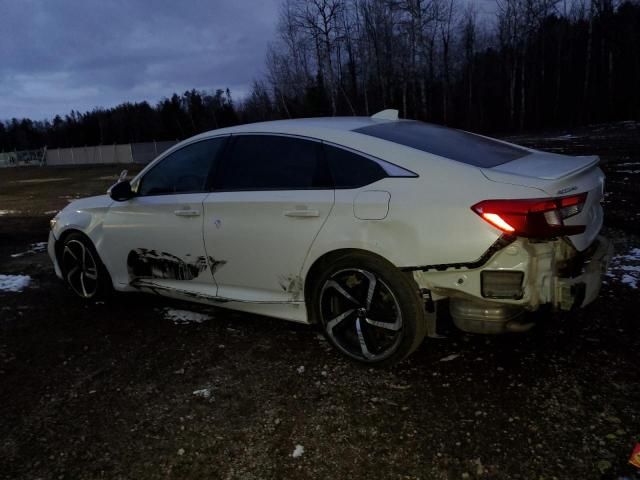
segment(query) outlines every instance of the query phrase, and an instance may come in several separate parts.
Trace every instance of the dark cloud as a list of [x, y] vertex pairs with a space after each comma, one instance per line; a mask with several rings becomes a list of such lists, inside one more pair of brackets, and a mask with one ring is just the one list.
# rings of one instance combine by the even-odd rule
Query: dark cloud
[[210, 0], [150, 0], [146, 1], [104, 0], [0, 0], [0, 16], [3, 26], [0, 30], [0, 118], [20, 117], [43, 118], [66, 113], [72, 109], [83, 111], [98, 106], [110, 106], [126, 101], [148, 100], [154, 102], [167, 95], [193, 88], [203, 89], [230, 88], [236, 97], [246, 94], [252, 79], [262, 74], [267, 43], [274, 38], [279, 0], [237, 0], [233, 2]]

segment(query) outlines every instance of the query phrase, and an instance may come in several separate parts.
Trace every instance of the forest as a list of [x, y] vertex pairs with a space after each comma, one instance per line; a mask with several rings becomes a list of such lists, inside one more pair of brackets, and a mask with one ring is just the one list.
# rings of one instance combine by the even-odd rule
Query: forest
[[611, 121], [640, 119], [640, 1], [632, 0], [496, 0], [491, 14], [478, 11], [477, 3], [460, 0], [282, 0], [276, 37], [271, 41], [265, 61], [265, 76], [255, 79], [247, 97], [234, 100], [229, 89], [175, 93], [153, 105], [146, 101], [59, 115], [50, 120], [14, 119], [0, 121], [0, 151], [182, 139], [203, 131], [246, 122], [299, 117], [346, 115], [370, 115], [383, 108], [397, 108], [403, 118], [417, 119], [483, 133], [498, 133], [568, 127]]

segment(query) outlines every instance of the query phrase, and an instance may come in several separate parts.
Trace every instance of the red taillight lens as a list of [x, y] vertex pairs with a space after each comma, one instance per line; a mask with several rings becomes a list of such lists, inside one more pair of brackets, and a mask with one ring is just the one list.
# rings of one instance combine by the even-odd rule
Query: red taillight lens
[[479, 215], [487, 222], [505, 232], [518, 236], [533, 238], [546, 238], [578, 234], [584, 232], [586, 227], [582, 225], [564, 225], [564, 220], [581, 212], [587, 197], [587, 192], [578, 195], [548, 199], [489, 200], [483, 201], [471, 207], [473, 211]]

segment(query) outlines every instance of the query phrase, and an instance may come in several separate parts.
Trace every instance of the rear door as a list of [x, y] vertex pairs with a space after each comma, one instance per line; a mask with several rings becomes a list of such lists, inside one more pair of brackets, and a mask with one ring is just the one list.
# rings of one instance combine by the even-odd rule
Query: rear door
[[299, 274], [311, 245], [333, 207], [334, 192], [320, 143], [312, 140], [281, 135], [247, 134], [232, 137], [214, 183], [214, 191], [204, 200], [204, 239], [207, 253], [216, 264], [215, 276], [219, 297], [248, 302], [292, 302], [301, 300], [302, 284]]
[[127, 201], [114, 202], [106, 215], [103, 225], [103, 239], [99, 249], [115, 281], [124, 285], [152, 288], [160, 293], [171, 291], [199, 292], [208, 296], [216, 296], [215, 283], [211, 274], [211, 263], [206, 254], [202, 237], [203, 215], [203, 202], [208, 194], [209, 175], [217, 157], [226, 142], [226, 138], [215, 138], [192, 143], [172, 152], [146, 172], [134, 185], [138, 195]]

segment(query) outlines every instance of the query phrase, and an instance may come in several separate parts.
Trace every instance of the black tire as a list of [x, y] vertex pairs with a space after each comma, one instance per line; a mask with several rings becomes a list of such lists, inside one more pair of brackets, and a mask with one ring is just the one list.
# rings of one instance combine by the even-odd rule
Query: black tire
[[103, 300], [110, 296], [113, 290], [112, 282], [110, 276], [91, 241], [81, 233], [72, 233], [63, 238], [58, 254], [58, 260], [64, 280], [74, 293], [85, 301]]
[[403, 360], [419, 346], [427, 331], [423, 302], [417, 285], [409, 274], [402, 272], [383, 258], [358, 252], [346, 254], [332, 261], [311, 281], [308, 310], [312, 320], [318, 323], [329, 342], [342, 353], [352, 359], [375, 366], [388, 366]]

